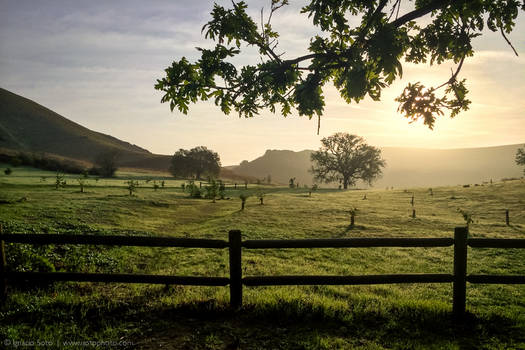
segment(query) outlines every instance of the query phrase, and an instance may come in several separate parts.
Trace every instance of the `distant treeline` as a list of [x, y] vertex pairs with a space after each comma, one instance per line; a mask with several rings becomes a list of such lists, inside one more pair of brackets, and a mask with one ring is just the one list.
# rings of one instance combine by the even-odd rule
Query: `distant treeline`
[[88, 168], [78, 163], [71, 160], [63, 160], [41, 154], [33, 154], [20, 152], [22, 153], [12, 154], [0, 153], [0, 162], [7, 163], [14, 167], [21, 166], [29, 166], [44, 170], [75, 174], [80, 174], [99, 175], [99, 170], [93, 167], [92, 168]]

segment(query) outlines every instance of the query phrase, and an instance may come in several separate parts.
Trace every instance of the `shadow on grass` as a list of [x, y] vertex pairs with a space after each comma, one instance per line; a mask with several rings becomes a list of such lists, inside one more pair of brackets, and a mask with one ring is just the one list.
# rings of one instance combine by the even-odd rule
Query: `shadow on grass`
[[[55, 339], [66, 339], [112, 340], [108, 336], [133, 342], [133, 348], [216, 349], [233, 349], [362, 348], [457, 348], [476, 349], [488, 347], [501, 348], [519, 348], [525, 344], [524, 326], [516, 321], [499, 315], [479, 316], [469, 314], [462, 324], [455, 323], [449, 312], [424, 306], [390, 306], [372, 307], [364, 303], [352, 303], [345, 309], [333, 309], [302, 300], [269, 302], [262, 305], [248, 305], [238, 310], [231, 310], [226, 303], [215, 300], [202, 301], [170, 306], [150, 303], [154, 298], [167, 295], [169, 291], [160, 289], [127, 300], [111, 301], [94, 300], [88, 304], [77, 302], [49, 302], [37, 307], [29, 305], [19, 305], [3, 306], [0, 312], [2, 323], [0, 335], [3, 339], [9, 335], [4, 325], [23, 326], [34, 337], [42, 333]], [[9, 336], [14, 337], [17, 333], [10, 329]], [[22, 332], [18, 332], [19, 337], [28, 336]]]

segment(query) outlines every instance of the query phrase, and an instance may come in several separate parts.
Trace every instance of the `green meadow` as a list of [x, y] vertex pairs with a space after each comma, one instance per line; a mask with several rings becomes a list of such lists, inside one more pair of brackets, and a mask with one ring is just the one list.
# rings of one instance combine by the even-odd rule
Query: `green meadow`
[[[122, 342], [115, 346], [135, 348], [230, 349], [388, 349], [392, 348], [477, 349], [525, 348], [525, 285], [467, 285], [467, 320], [460, 325], [452, 321], [452, 284], [402, 284], [359, 286], [314, 286], [244, 287], [243, 309], [229, 309], [229, 287], [208, 287], [60, 282], [37, 285], [10, 285], [7, 299], [0, 309], [0, 340], [52, 342], [56, 347], [79, 348], [67, 341], [100, 341], [94, 347], [104, 347], [104, 341]], [[240, 229], [244, 239], [336, 238], [363, 237], [453, 237], [454, 227], [466, 225], [460, 210], [472, 216], [470, 237], [505, 238], [525, 238], [525, 181], [519, 180], [478, 185], [428, 188], [397, 188], [386, 190], [349, 190], [319, 189], [310, 195], [308, 189], [249, 184], [248, 190], [227, 188], [225, 200], [193, 199], [181, 189], [182, 181], [154, 174], [121, 172], [113, 179], [87, 179], [81, 194], [77, 176], [66, 175], [66, 186], [55, 190], [55, 173], [17, 166], [11, 175], [0, 174], [0, 220], [4, 233], [36, 233], [161, 236], [228, 239], [228, 230]], [[7, 270], [59, 271], [162, 274], [227, 277], [229, 267], [227, 249], [150, 248], [62, 245], [34, 246], [6, 243]], [[243, 251], [243, 275], [347, 275], [413, 273], [453, 273], [453, 247], [441, 248], [402, 248], [272, 249]], [[487, 274], [525, 274], [525, 251], [521, 249], [469, 249], [468, 272]], [[131, 197], [125, 182], [130, 179], [139, 180], [139, 187]], [[243, 212], [239, 196], [242, 192], [250, 194]], [[357, 208], [354, 228], [350, 227], [350, 209]], [[264, 205], [260, 204], [256, 192], [264, 191]], [[510, 211], [510, 226], [505, 223], [505, 209]]]

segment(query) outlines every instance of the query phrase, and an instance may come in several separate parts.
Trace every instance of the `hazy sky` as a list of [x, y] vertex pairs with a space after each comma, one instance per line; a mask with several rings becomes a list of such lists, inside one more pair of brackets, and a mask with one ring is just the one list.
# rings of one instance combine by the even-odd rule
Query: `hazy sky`
[[[448, 148], [489, 146], [525, 142], [525, 16], [521, 12], [515, 31], [509, 36], [520, 56], [516, 57], [500, 36], [490, 32], [475, 41], [476, 55], [465, 62], [461, 75], [466, 78], [472, 102], [470, 110], [453, 119], [446, 117], [439, 118], [433, 131], [418, 123], [410, 124], [397, 110], [394, 99], [408, 82], [420, 81], [428, 86], [444, 82], [450, 76], [451, 62], [440, 66], [404, 66], [404, 78], [384, 91], [381, 103], [366, 100], [358, 104], [347, 105], [333, 88], [326, 91], [326, 105], [320, 135], [316, 135], [317, 121], [295, 115], [286, 118], [267, 112], [256, 118], [240, 120], [236, 114], [225, 116], [211, 102], [192, 105], [187, 116], [177, 112], [171, 113], [168, 105], [159, 103], [162, 95], [153, 88], [156, 79], [161, 78], [166, 67], [183, 56], [193, 60], [198, 57], [195, 47], [212, 47], [214, 43], [204, 40], [200, 29], [208, 21], [213, 1], [178, 0], [144, 1], [0, 0], [0, 86], [37, 102], [76, 122], [96, 131], [106, 133], [138, 145], [156, 153], [171, 154], [178, 149], [204, 145], [218, 152], [224, 165], [236, 164], [245, 159], [253, 159], [268, 149], [286, 149], [297, 150], [318, 148], [320, 138], [342, 131], [364, 136], [369, 143], [378, 146], [403, 146], [429, 148]], [[281, 32], [280, 46], [285, 58], [304, 53], [310, 37], [315, 31], [307, 17], [297, 11], [306, 1], [290, 1], [294, 4], [274, 15], [273, 25]], [[248, 0], [251, 12], [258, 17], [261, 7], [268, 8], [270, 1]], [[248, 55], [246, 63], [256, 59], [255, 55]], [[216, 1], [229, 7], [230, 1]]]

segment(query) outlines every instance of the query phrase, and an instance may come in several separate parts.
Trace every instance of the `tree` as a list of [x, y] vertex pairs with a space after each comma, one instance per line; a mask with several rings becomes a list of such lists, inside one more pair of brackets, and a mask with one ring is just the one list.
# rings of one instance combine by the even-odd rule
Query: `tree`
[[194, 177], [201, 180], [201, 176], [206, 175], [213, 177], [219, 176], [221, 164], [219, 155], [203, 146], [199, 146], [189, 150], [179, 149], [174, 155], [171, 162], [170, 171], [174, 176], [183, 178]]
[[353, 185], [360, 179], [371, 184], [374, 180], [380, 176], [382, 172], [381, 168], [385, 166], [385, 162], [381, 157], [381, 151], [377, 148], [366, 144], [363, 138], [358, 136], [345, 133], [337, 133], [321, 140], [322, 146], [319, 150], [312, 153], [311, 158], [313, 165], [310, 172], [313, 173], [316, 180], [328, 183], [333, 182], [341, 182], [345, 190], [349, 185]]
[[139, 186], [139, 182], [134, 180], [130, 180], [132, 179], [129, 180], [124, 183], [128, 186], [125, 187], [127, 188], [129, 192], [129, 196], [133, 196], [133, 193], [137, 191], [137, 189]]
[[[309, 17], [320, 34], [312, 37], [304, 55], [289, 58], [278, 46], [279, 33], [272, 28], [271, 21], [274, 12], [288, 4], [288, 0], [271, 0], [271, 7], [265, 18], [262, 10], [260, 20], [252, 19], [247, 13], [247, 3], [233, 1], [230, 9], [215, 4], [211, 14], [211, 19], [202, 29], [206, 37], [216, 42], [213, 49], [197, 48], [202, 58], [191, 64], [184, 56], [165, 70], [165, 77], [158, 79], [155, 88], [165, 93], [160, 102], [168, 102], [172, 111], [176, 108], [187, 115], [190, 103], [212, 99], [225, 115], [234, 110], [241, 116], [252, 117], [267, 108], [274, 113], [279, 107], [283, 116], [290, 114], [293, 107], [300, 115], [321, 117], [325, 104], [323, 89], [330, 81], [347, 103], [358, 102], [368, 96], [375, 101], [380, 99], [382, 90], [402, 76], [403, 64], [439, 64], [450, 62], [456, 66], [450, 77], [446, 77], [441, 85], [426, 88], [421, 82], [409, 83], [398, 99], [400, 112], [412, 121], [421, 119], [432, 130], [436, 116], [442, 115], [448, 110], [452, 118], [469, 107], [465, 79], [460, 79], [459, 74], [467, 58], [474, 55], [472, 39], [481, 35], [485, 27], [494, 32], [498, 30], [517, 56], [516, 51], [506, 36], [514, 29], [518, 12], [525, 9], [525, 3], [517, 0], [481, 1], [426, 0], [409, 2], [398, 0], [378, 0], [372, 1], [350, 0], [333, 1], [325, 0], [311, 0], [300, 12]], [[259, 50], [260, 62], [237, 67], [229, 60], [245, 60], [250, 56], [239, 57], [249, 46]]]
[[95, 162], [95, 168], [97, 174], [103, 177], [113, 177], [117, 169], [117, 161], [120, 153], [116, 150], [110, 150], [101, 153], [96, 157]]
[[210, 184], [205, 187], [206, 193], [205, 197], [209, 199], [212, 199], [212, 202], [215, 203], [216, 201], [216, 199], [219, 194], [219, 184], [215, 179], [211, 179], [209, 182], [209, 183]]
[[[519, 148], [517, 151], [515, 160], [518, 165], [522, 165], [525, 166], [525, 147], [523, 148]], [[524, 175], [525, 173], [525, 167], [524, 169]]]

